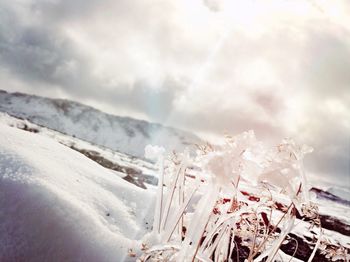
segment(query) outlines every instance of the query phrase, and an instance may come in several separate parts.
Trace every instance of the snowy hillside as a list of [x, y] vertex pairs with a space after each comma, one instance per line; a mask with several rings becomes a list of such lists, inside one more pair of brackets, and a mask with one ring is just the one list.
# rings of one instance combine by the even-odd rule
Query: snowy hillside
[[[157, 177], [153, 164], [60, 133], [1, 113], [0, 119], [0, 261], [136, 261], [135, 257], [129, 256], [135, 251], [137, 256], [144, 236], [151, 228], [153, 220], [155, 188], [146, 181], [137, 181], [147, 174], [151, 177]], [[350, 246], [350, 219], [349, 206], [331, 193], [319, 189], [311, 191], [318, 197], [313, 199], [318, 202], [324, 237], [331, 247], [339, 243], [349, 250]], [[295, 239], [282, 247], [286, 255], [284, 260], [288, 261], [296, 250], [294, 261], [303, 261], [313, 250], [312, 239], [320, 233], [310, 229], [310, 222], [298, 218], [295, 227], [289, 237]], [[330, 261], [323, 255], [318, 253], [314, 261]], [[105, 168], [98, 164], [103, 159], [102, 165], [113, 163]], [[146, 184], [147, 190], [139, 187]], [[336, 186], [331, 189], [336, 193]], [[130, 175], [132, 180], [125, 179]], [[251, 193], [255, 190], [247, 188]]]
[[154, 164], [110, 149], [105, 147], [96, 145], [68, 135], [31, 123], [30, 121], [10, 116], [8, 114], [0, 112], [0, 123], [23, 130], [37, 134], [40, 136], [51, 138], [56, 141], [76, 151], [81, 153], [101, 165], [116, 172], [120, 176], [126, 180], [142, 188], [146, 188], [145, 184], [152, 185], [157, 185], [157, 179], [154, 175], [154, 171], [155, 169]]
[[0, 124], [0, 261], [122, 261], [133, 240], [142, 237], [145, 231], [148, 208], [152, 202], [152, 191], [146, 191], [127, 182], [110, 170], [104, 168], [79, 153], [48, 138], [13, 128]]
[[194, 143], [199, 143], [200, 139], [193, 134], [180, 130], [126, 117], [121, 117], [107, 114], [88, 106], [72, 101], [57, 99], [52, 99], [19, 93], [10, 93], [0, 90], [0, 110], [14, 116], [30, 120], [32, 122], [96, 144], [135, 156], [143, 157], [144, 147], [148, 144], [156, 144], [164, 146], [167, 150], [183, 150], [184, 147]]

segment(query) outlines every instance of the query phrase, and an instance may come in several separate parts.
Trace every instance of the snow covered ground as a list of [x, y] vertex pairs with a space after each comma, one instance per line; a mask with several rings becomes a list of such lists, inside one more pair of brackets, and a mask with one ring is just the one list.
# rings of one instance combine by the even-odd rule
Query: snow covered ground
[[[147, 174], [156, 178], [155, 166], [147, 161], [105, 148], [32, 123], [26, 120], [18, 119], [0, 112], [0, 261], [135, 261], [134, 257], [127, 256], [129, 248], [138, 249], [141, 245], [141, 240], [152, 224], [154, 193], [154, 186], [146, 183], [147, 191], [124, 180], [129, 173], [138, 172], [140, 176]], [[324, 235], [332, 243], [339, 243], [350, 249], [350, 207], [323, 197], [314, 199], [319, 205], [321, 215], [328, 219], [328, 227], [324, 231]], [[105, 168], [85, 156], [83, 152], [96, 152], [104, 159], [116, 165], [119, 169]], [[308, 223], [297, 220], [297, 227], [292, 231], [304, 241], [313, 236], [308, 229]], [[330, 185], [325, 190], [329, 189], [330, 193], [337, 195], [337, 187]], [[346, 188], [340, 192], [339, 196], [346, 195]], [[290, 257], [286, 255], [285, 260], [288, 261]]]
[[[6, 113], [0, 112], [0, 122], [9, 126], [14, 127], [34, 133], [38, 135], [50, 138], [64, 145], [84, 154], [100, 164], [110, 169], [115, 170], [117, 174], [132, 182], [139, 182], [134, 184], [136, 184], [145, 188], [145, 183], [156, 185], [158, 180], [155, 176], [155, 167], [153, 163], [116, 151], [110, 149], [106, 147], [97, 145], [65, 134], [33, 123], [25, 119], [21, 119], [11, 116]], [[145, 181], [135, 181], [141, 177]]]
[[0, 261], [123, 261], [134, 239], [138, 239], [144, 235], [150, 218], [148, 213], [152, 202], [153, 192], [141, 189], [125, 181], [112, 171], [102, 167], [83, 155], [49, 138], [0, 124]]

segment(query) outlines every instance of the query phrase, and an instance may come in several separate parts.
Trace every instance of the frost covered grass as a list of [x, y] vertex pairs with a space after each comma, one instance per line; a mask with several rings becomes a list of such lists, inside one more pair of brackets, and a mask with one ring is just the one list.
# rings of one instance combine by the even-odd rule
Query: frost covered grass
[[[187, 151], [165, 158], [162, 148], [148, 146], [146, 150], [146, 157], [156, 159], [160, 168], [157, 200], [154, 218], [153, 231], [144, 237], [138, 261], [283, 261], [285, 257], [292, 261], [298, 247], [298, 242], [289, 235], [295, 226], [297, 217], [310, 221], [310, 231], [313, 227], [319, 231], [318, 237], [312, 241], [313, 250], [306, 261], [312, 261], [318, 249], [330, 260], [347, 260], [349, 257], [345, 248], [329, 243], [323, 236], [317, 206], [310, 201], [309, 191], [303, 165], [304, 155], [312, 151], [311, 147], [297, 145], [293, 140], [285, 139], [279, 144], [270, 148], [257, 141], [253, 132], [249, 131], [234, 137], [227, 136], [225, 145], [219, 146], [199, 146], [195, 156], [191, 156]], [[290, 255], [285, 253], [288, 242], [296, 242], [296, 249]]]

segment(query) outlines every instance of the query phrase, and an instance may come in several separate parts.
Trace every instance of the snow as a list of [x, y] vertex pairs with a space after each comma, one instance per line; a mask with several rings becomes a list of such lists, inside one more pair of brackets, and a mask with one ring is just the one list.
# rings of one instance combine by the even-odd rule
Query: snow
[[144, 149], [147, 144], [155, 144], [163, 146], [169, 151], [174, 149], [182, 151], [187, 145], [202, 142], [197, 136], [185, 131], [131, 118], [111, 115], [107, 114], [88, 106], [71, 101], [58, 99], [52, 99], [18, 93], [9, 93], [0, 90], [0, 111], [5, 112], [13, 116], [27, 119], [36, 124], [44, 126], [98, 145], [107, 147], [113, 150], [118, 151], [141, 158], [144, 154]]
[[[310, 223], [308, 223], [302, 220], [297, 220], [297, 221], [294, 228], [293, 228], [292, 232], [300, 236], [304, 236], [312, 238], [315, 236], [316, 237], [320, 236], [320, 231], [319, 227], [314, 227], [313, 226], [312, 231], [316, 233], [318, 235], [314, 235], [310, 230]], [[350, 237], [334, 231], [328, 230], [324, 228], [322, 228], [323, 234], [322, 232], [323, 237], [324, 237], [328, 239], [330, 243], [334, 244], [339, 243], [343, 246], [347, 248], [350, 248]]]
[[[0, 261], [136, 261], [127, 255], [129, 248], [138, 249], [141, 245], [141, 240], [149, 230], [153, 222], [155, 187], [148, 187], [148, 191], [137, 187], [122, 179], [125, 174], [104, 168], [70, 147], [95, 151], [105, 158], [119, 165], [137, 168], [144, 174], [158, 175], [154, 164], [98, 145], [34, 124], [26, 120], [18, 119], [0, 112]], [[313, 199], [319, 206], [320, 213], [336, 217], [349, 224], [350, 213], [348, 206], [322, 199]], [[349, 249], [349, 236], [325, 229], [324, 236], [332, 243], [338, 242]], [[310, 224], [298, 219], [292, 232], [300, 236], [312, 236], [309, 229]], [[256, 189], [244, 185], [242, 180], [242, 189], [253, 194]], [[38, 131], [36, 133], [26, 132], [18, 129], [24, 126]], [[288, 261], [290, 257], [280, 252], [281, 261]], [[157, 151], [149, 147], [151, 155]], [[333, 186], [332, 190], [337, 194], [337, 188]], [[278, 199], [282, 204], [284, 199]]]
[[286, 254], [281, 250], [279, 250], [276, 257], [275, 258], [275, 262], [282, 262], [286, 261], [291, 262], [301, 262], [303, 261], [296, 258], [290, 256]]
[[350, 224], [350, 208], [347, 206], [338, 203], [325, 200], [321, 199], [316, 199], [315, 201], [317, 204], [319, 209], [319, 213], [325, 215], [330, 215], [336, 217], [341, 220], [347, 224]]
[[346, 187], [335, 186], [333, 185], [326, 191], [333, 194], [345, 200], [350, 201], [350, 190], [349, 185], [346, 189]]
[[[78, 138], [67, 135], [54, 130], [31, 123], [30, 121], [13, 117], [5, 113], [0, 112], [0, 122], [8, 126], [15, 127], [22, 129], [26, 127], [32, 130], [36, 130], [38, 135], [54, 139], [56, 141], [68, 147], [73, 147], [81, 151], [93, 151], [97, 153], [102, 157], [118, 165], [132, 168], [140, 170], [143, 174], [147, 174], [155, 176], [158, 175], [154, 172], [156, 168], [153, 163], [118, 152], [105, 147], [96, 145]], [[123, 177], [127, 174], [124, 173], [114, 172], [122, 177]]]
[[148, 214], [150, 205], [153, 201], [153, 192], [143, 190], [127, 182], [111, 171], [102, 167], [81, 154], [66, 147], [49, 138], [9, 127], [0, 123], [0, 261], [123, 261], [129, 248], [133, 245], [134, 241], [141, 238], [146, 231], [145, 225], [152, 214]]

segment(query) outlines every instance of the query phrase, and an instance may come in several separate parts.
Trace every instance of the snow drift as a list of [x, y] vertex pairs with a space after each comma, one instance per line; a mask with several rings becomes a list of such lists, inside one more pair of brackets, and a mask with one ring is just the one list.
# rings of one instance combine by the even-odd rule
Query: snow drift
[[138, 188], [124, 180], [110, 170], [104, 168], [80, 154], [50, 139], [0, 124], [0, 261], [123, 261], [128, 249], [132, 243], [132, 239], [136, 239], [144, 234], [149, 202], [152, 202], [152, 193]]

